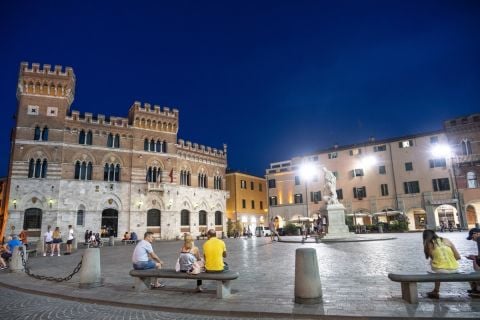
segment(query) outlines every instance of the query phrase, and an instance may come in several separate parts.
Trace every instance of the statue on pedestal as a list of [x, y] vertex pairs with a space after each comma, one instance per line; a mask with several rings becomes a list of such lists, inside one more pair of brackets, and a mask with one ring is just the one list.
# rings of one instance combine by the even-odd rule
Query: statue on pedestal
[[337, 198], [336, 187], [336, 178], [334, 174], [325, 167], [323, 167], [325, 184], [324, 189], [325, 196], [324, 197], [325, 201], [327, 201], [327, 204], [339, 204], [339, 202]]

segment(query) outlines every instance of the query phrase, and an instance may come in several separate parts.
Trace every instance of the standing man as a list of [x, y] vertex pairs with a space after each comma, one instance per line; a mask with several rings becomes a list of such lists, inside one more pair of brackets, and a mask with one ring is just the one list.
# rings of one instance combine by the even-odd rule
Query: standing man
[[227, 257], [226, 246], [224, 242], [216, 237], [216, 233], [214, 229], [210, 229], [207, 233], [208, 240], [204, 243], [203, 248], [204, 255], [205, 259], [205, 266], [206, 272], [222, 272], [228, 270], [228, 265], [222, 259]]
[[50, 251], [52, 256], [53, 256], [52, 243], [53, 245], [53, 231], [51, 231], [51, 226], [49, 225], [47, 226], [47, 230], [44, 234], [44, 242], [45, 244], [43, 256], [46, 256], [48, 251]]
[[[465, 258], [472, 260], [474, 270], [479, 273], [480, 269], [480, 229], [478, 228], [473, 228], [469, 230], [469, 234], [467, 238], [465, 239], [475, 241], [477, 245], [477, 255], [470, 255]], [[480, 281], [475, 281], [477, 282], [470, 282], [471, 290], [468, 290], [470, 296], [475, 297], [480, 297]]]
[[[154, 252], [151, 244], [154, 240], [152, 232], [145, 232], [144, 236], [144, 240], [141, 240], [136, 246], [133, 253], [132, 258], [133, 267], [135, 270], [160, 269], [163, 263], [160, 259]], [[162, 283], [155, 277], [154, 282], [150, 284], [152, 288], [161, 288], [166, 285]]]
[[275, 229], [274, 218], [271, 218], [271, 219], [269, 223], [270, 235], [272, 241], [274, 241], [275, 235]]

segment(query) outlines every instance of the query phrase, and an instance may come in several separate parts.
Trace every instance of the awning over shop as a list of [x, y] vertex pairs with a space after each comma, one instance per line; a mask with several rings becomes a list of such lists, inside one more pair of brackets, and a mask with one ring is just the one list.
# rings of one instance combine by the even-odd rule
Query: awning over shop
[[355, 213], [347, 213], [346, 216], [351, 216], [360, 217], [371, 216], [373, 215], [367, 212], [357, 212]]
[[314, 220], [314, 218], [307, 217], [299, 215], [296, 215], [292, 217], [289, 221], [295, 222], [299, 222], [300, 220], [300, 222], [307, 221], [313, 222]]
[[389, 211], [384, 211], [373, 213], [374, 216], [386, 216], [384, 215], [390, 216], [403, 215], [404, 213], [400, 211], [392, 210], [387, 210]]

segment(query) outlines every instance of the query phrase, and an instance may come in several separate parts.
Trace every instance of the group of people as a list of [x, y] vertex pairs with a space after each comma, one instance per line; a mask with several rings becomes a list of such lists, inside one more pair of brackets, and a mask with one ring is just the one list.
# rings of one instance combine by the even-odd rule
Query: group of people
[[98, 247], [102, 246], [102, 241], [99, 233], [93, 233], [93, 231], [91, 230], [86, 230], [84, 235], [85, 245], [88, 245], [92, 247]]
[[125, 232], [123, 236], [122, 241], [133, 240], [138, 240], [138, 236], [137, 235], [133, 230], [130, 234], [127, 230], [127, 232]]
[[[47, 230], [43, 235], [45, 247], [44, 248], [43, 256], [47, 256], [48, 252], [52, 256], [54, 256], [56, 251], [58, 256], [61, 256], [61, 243], [63, 242], [62, 238], [62, 234], [59, 227], [55, 227], [54, 231], [51, 230], [51, 225], [47, 225]], [[69, 225], [68, 228], [66, 246], [66, 250], [65, 255], [71, 255], [72, 245], [75, 236], [74, 231], [72, 225]]]
[[[453, 243], [449, 240], [439, 236], [432, 230], [425, 230], [423, 233], [424, 252], [426, 259], [430, 259], [432, 271], [436, 273], [454, 273], [458, 272], [459, 265], [458, 261], [461, 257]], [[468, 240], [476, 241], [478, 250], [477, 255], [470, 255], [466, 256], [467, 259], [472, 260], [474, 270], [478, 272], [480, 269], [480, 228], [473, 228], [469, 230]], [[480, 282], [470, 282], [471, 289], [467, 291], [471, 297], [480, 297]], [[439, 299], [440, 282], [436, 282], [433, 291], [427, 293], [428, 298]]]
[[[216, 231], [212, 229], [207, 231], [207, 240], [203, 246], [203, 257], [200, 253], [199, 248], [194, 245], [193, 237], [189, 234], [185, 234], [184, 238], [184, 242], [180, 251], [176, 271], [195, 274], [199, 272], [223, 272], [228, 270], [228, 266], [224, 260], [227, 256], [226, 246], [224, 242], [216, 237]], [[164, 263], [155, 253], [152, 247], [152, 243], [154, 239], [152, 232], [146, 232], [143, 239], [136, 246], [132, 256], [133, 268], [137, 270], [154, 269], [160, 269]], [[150, 285], [154, 288], [160, 288], [166, 286], [157, 279]], [[203, 291], [201, 280], [197, 280], [197, 292]]]
[[7, 263], [11, 257], [13, 253], [15, 247], [24, 245], [23, 244], [23, 243], [16, 234], [12, 234], [8, 239], [7, 243], [5, 245], [1, 245], [0, 248], [0, 270], [7, 269], [8, 267]]

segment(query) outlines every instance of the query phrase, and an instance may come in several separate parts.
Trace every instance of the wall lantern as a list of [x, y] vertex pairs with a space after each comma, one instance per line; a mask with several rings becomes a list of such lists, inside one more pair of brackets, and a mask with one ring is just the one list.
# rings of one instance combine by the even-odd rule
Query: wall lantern
[[138, 209], [140, 209], [143, 203], [141, 200], [138, 202]]
[[53, 199], [51, 199], [50, 198], [49, 203], [50, 208], [52, 208], [53, 203]]
[[12, 202], [14, 206], [14, 209], [16, 209], [17, 202], [16, 198], [15, 200], [14, 198]]

